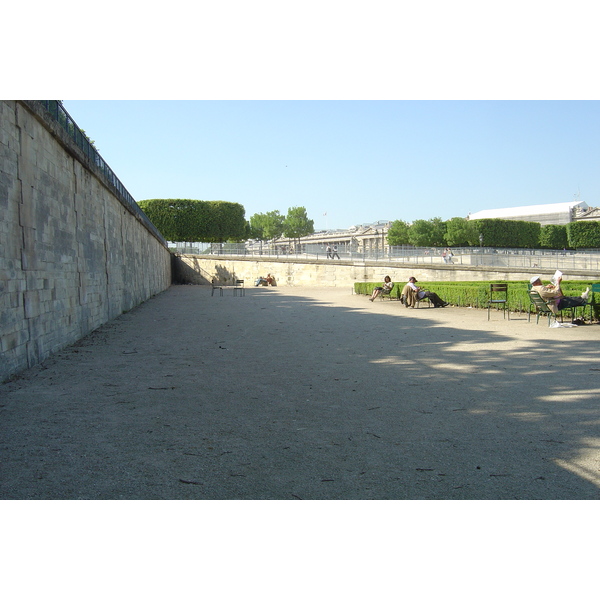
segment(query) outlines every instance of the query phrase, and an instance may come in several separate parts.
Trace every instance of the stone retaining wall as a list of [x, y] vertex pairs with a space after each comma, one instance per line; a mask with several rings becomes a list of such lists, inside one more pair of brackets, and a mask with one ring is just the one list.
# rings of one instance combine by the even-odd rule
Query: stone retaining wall
[[0, 381], [41, 361], [54, 352], [79, 339], [103, 324], [169, 287], [171, 280], [171, 256], [165, 244], [149, 231], [109, 185], [98, 176], [83, 154], [34, 102], [0, 101]]
[[[271, 272], [279, 286], [319, 286], [351, 288], [356, 281], [382, 281], [385, 275], [389, 275], [396, 282], [407, 281], [411, 275], [422, 281], [491, 281], [495, 280], [516, 281], [528, 280], [533, 274], [545, 274], [549, 280], [554, 271], [541, 269], [514, 271], [509, 268], [498, 267], [494, 269], [479, 266], [451, 265], [412, 265], [388, 261], [362, 263], [340, 260], [303, 260], [298, 257], [286, 259], [243, 257], [231, 258], [197, 255], [183, 255], [178, 257], [175, 278], [182, 283], [209, 284], [213, 278], [222, 283], [232, 284], [235, 279], [244, 279], [247, 285], [251, 285], [260, 276], [265, 276]], [[598, 275], [585, 270], [569, 270], [568, 279], [592, 279]]]

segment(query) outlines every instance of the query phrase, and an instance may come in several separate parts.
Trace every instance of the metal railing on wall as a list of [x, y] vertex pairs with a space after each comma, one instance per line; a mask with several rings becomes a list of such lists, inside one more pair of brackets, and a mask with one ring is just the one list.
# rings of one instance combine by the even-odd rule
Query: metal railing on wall
[[69, 137], [83, 152], [90, 162], [96, 166], [109, 184], [113, 186], [123, 200], [130, 208], [144, 223], [153, 234], [166, 245], [166, 241], [155, 226], [137, 204], [135, 200], [96, 149], [93, 144], [69, 114], [60, 101], [54, 100], [41, 100], [40, 102], [52, 117], [67, 133]]
[[[476, 247], [452, 248], [452, 255], [443, 256], [443, 248], [411, 247], [391, 247], [382, 252], [376, 250], [361, 252], [355, 252], [343, 249], [338, 250], [339, 259], [359, 264], [370, 262], [383, 262], [390, 265], [396, 264], [425, 265], [431, 266], [444, 265], [452, 265], [456, 267], [473, 267], [521, 269], [539, 269], [545, 271], [559, 269], [563, 271], [574, 270], [593, 271], [595, 275], [600, 272], [600, 252], [592, 250], [583, 250], [511, 249], [484, 247]], [[293, 251], [285, 251], [281, 249], [255, 244], [250, 245], [242, 243], [209, 244], [179, 245], [169, 244], [180, 253], [201, 254], [224, 257], [229, 256], [234, 257], [238, 256], [294, 260], [299, 259], [320, 260], [337, 259], [318, 247], [300, 246]]]

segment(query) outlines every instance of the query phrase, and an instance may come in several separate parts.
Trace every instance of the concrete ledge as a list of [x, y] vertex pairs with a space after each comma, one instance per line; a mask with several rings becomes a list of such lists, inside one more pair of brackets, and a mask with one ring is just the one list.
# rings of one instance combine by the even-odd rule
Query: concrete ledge
[[[555, 269], [536, 268], [515, 270], [508, 267], [489, 268], [484, 266], [452, 265], [436, 265], [401, 263], [396, 261], [355, 261], [303, 259], [299, 257], [290, 258], [258, 257], [221, 257], [201, 255], [182, 255], [174, 258], [176, 278], [180, 283], [207, 284], [214, 278], [223, 283], [230, 283], [236, 279], [244, 279], [249, 282], [253, 282], [259, 277], [271, 272], [279, 286], [296, 286], [351, 287], [356, 281], [381, 281], [385, 275], [390, 275], [393, 281], [406, 281], [411, 275], [422, 281], [488, 281], [492, 280], [523, 281], [536, 274], [547, 275], [549, 280]], [[568, 280], [588, 280], [597, 276], [597, 271], [581, 270], [568, 270]]]

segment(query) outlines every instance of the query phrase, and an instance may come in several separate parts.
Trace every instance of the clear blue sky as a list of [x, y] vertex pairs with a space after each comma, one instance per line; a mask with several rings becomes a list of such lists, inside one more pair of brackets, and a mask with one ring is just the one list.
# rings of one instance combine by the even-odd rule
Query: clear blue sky
[[[600, 50], [595, 3], [575, 2], [568, 7], [525, 0], [507, 0], [501, 5], [466, 0], [408, 3], [374, 0], [368, 5], [327, 0], [281, 3], [268, 1], [204, 3], [191, 13], [189, 3], [171, 2], [168, 10], [141, 10], [138, 4], [108, 0], [101, 10], [68, 1], [62, 12], [49, 5], [9, 4], [6, 22], [28, 22], [26, 51], [3, 65], [2, 98], [63, 98], [68, 111], [95, 142], [102, 155], [136, 200], [165, 197], [239, 202], [247, 215], [304, 205], [317, 228], [341, 228], [377, 220], [449, 218], [488, 208], [571, 201], [577, 193], [591, 206], [600, 205], [600, 109], [596, 59]], [[22, 48], [24, 32], [17, 26], [4, 31], [6, 48]]]
[[238, 202], [246, 208], [246, 217], [276, 209], [285, 215], [289, 206], [305, 206], [317, 229], [340, 228], [379, 220], [449, 218], [484, 209], [571, 201], [576, 194], [591, 206], [600, 206], [600, 103], [596, 101], [118, 101], [63, 101], [68, 112], [96, 143], [97, 148], [136, 200], [155, 198], [186, 198]]

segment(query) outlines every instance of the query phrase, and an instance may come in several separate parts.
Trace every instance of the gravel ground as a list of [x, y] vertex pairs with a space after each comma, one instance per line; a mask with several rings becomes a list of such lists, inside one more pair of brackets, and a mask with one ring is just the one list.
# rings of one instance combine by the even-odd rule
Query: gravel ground
[[513, 313], [506, 321], [498, 311], [487, 321], [487, 311], [452, 307], [407, 309], [397, 301], [369, 301], [345, 288], [248, 288], [244, 297], [211, 295], [210, 287], [185, 285], [172, 287], [41, 364], [0, 387], [0, 498], [5, 499], [523, 499], [598, 499], [600, 495], [600, 365], [597, 348], [599, 325], [555, 329]]

